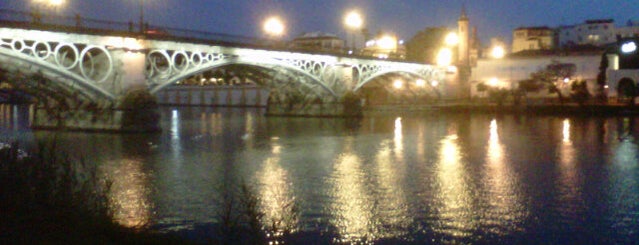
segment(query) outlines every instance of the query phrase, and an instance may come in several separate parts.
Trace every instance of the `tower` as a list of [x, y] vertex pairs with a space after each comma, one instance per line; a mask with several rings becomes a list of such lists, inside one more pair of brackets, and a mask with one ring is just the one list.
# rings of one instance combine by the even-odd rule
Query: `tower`
[[458, 51], [458, 64], [461, 66], [467, 66], [469, 63], [469, 55], [470, 39], [469, 20], [467, 16], [466, 9], [463, 5], [460, 17], [458, 21], [458, 34], [459, 38]]

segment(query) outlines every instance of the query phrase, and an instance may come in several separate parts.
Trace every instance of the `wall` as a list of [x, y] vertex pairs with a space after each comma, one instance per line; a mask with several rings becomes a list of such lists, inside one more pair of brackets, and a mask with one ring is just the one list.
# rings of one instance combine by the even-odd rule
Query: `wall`
[[[595, 91], [596, 80], [601, 59], [601, 55], [583, 55], [579, 56], [543, 56], [520, 58], [488, 59], [482, 59], [478, 61], [478, 65], [472, 71], [471, 80], [471, 97], [476, 98], [486, 97], [485, 93], [477, 91], [477, 84], [483, 82], [487, 82], [493, 79], [497, 79], [502, 87], [510, 89], [516, 88], [519, 81], [530, 78], [530, 74], [543, 69], [554, 61], [562, 63], [572, 63], [576, 65], [576, 71], [573, 80], [586, 80], [591, 94]], [[541, 96], [557, 96], [555, 95], [544, 95]]]
[[270, 91], [266, 88], [255, 86], [170, 86], [162, 90], [157, 93], [158, 103], [161, 105], [199, 106], [227, 106], [250, 107], [266, 107]]

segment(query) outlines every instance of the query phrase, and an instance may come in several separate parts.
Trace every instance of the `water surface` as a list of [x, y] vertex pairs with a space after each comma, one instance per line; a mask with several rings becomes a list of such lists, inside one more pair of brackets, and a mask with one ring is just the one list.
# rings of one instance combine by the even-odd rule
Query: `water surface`
[[[100, 167], [103, 175], [113, 180], [112, 200], [117, 221], [126, 226], [147, 224], [166, 232], [178, 232], [199, 240], [211, 234], [202, 231], [219, 221], [220, 200], [232, 187], [246, 182], [255, 188], [266, 223], [277, 220], [289, 223], [310, 241], [346, 242], [483, 243], [563, 243], [586, 244], [636, 243], [639, 236], [639, 117], [572, 117], [466, 114], [372, 115], [361, 120], [263, 117], [261, 109], [163, 108], [162, 133], [156, 135], [34, 132], [25, 128], [26, 110], [9, 106], [0, 106], [0, 138], [32, 142], [37, 139], [56, 137], [64, 142], [65, 150], [86, 158]], [[285, 208], [292, 203], [297, 209]]]

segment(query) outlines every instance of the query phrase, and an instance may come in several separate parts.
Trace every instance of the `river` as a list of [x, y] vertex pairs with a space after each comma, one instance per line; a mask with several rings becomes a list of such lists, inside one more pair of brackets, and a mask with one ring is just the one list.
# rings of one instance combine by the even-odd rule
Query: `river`
[[230, 187], [246, 183], [254, 188], [265, 223], [276, 220], [287, 222], [310, 242], [351, 243], [403, 242], [426, 243], [492, 243], [595, 244], [636, 243], [639, 239], [639, 117], [572, 117], [437, 113], [403, 113], [365, 116], [362, 120], [264, 117], [262, 109], [224, 108], [162, 108], [162, 134], [111, 134], [68, 132], [32, 131], [27, 127], [28, 113], [24, 108], [0, 105], [0, 139], [32, 142], [38, 139], [56, 137], [66, 150], [99, 166], [102, 174], [113, 181], [111, 197], [116, 221], [126, 226], [147, 224], [162, 232], [175, 232], [196, 240], [206, 240], [206, 229], [218, 222], [222, 196]]

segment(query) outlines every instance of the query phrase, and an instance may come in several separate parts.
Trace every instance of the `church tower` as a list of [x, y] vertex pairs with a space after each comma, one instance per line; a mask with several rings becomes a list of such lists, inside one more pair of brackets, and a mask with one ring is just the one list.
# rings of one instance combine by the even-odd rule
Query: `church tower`
[[469, 22], [467, 15], [465, 6], [462, 6], [461, 16], [458, 21], [458, 34], [459, 38], [458, 51], [458, 64], [461, 66], [468, 66], [469, 64], [470, 37]]

